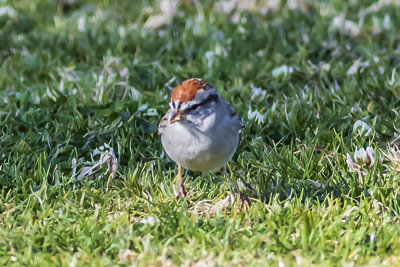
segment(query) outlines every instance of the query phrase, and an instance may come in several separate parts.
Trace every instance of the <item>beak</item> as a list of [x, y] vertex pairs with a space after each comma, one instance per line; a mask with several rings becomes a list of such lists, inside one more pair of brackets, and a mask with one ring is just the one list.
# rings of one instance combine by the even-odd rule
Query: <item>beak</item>
[[168, 118], [168, 123], [172, 123], [182, 121], [183, 119], [182, 112], [179, 111], [175, 109], [171, 109], [171, 111]]

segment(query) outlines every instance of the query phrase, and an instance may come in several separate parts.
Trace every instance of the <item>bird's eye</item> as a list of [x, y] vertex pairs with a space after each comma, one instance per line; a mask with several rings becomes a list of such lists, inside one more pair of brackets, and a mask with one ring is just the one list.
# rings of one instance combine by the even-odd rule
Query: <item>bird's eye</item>
[[187, 112], [194, 112], [198, 111], [198, 110], [200, 106], [200, 104], [195, 104], [193, 105], [189, 108], [188, 108]]

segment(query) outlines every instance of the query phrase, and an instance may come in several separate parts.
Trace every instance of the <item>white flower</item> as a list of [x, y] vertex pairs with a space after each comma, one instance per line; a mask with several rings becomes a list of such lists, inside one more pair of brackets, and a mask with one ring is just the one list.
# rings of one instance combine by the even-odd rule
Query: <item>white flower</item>
[[146, 28], [151, 28], [155, 29], [160, 27], [164, 25], [167, 25], [171, 23], [173, 18], [177, 12], [177, 6], [179, 1], [177, 0], [161, 0], [160, 3], [160, 7], [161, 13], [152, 15], [149, 17], [144, 26]]
[[293, 72], [293, 67], [289, 67], [285, 65], [278, 67], [273, 70], [272, 71], [272, 75], [273, 77], [277, 77], [283, 75], [281, 76], [286, 76], [291, 73]]
[[78, 21], [78, 30], [81, 32], [85, 32], [86, 28], [85, 23], [85, 19], [87, 19], [83, 16], [79, 18]]
[[212, 65], [215, 60], [215, 53], [212, 51], [208, 51], [205, 53], [205, 57], [207, 61], [207, 65], [210, 69]]
[[146, 104], [142, 104], [144, 105], [139, 106], [137, 110], [140, 111], [144, 111], [148, 109], [148, 105]]
[[0, 17], [7, 15], [9, 17], [15, 17], [16, 14], [15, 9], [10, 6], [3, 6], [1, 7], [0, 8]]
[[367, 160], [367, 153], [365, 149], [363, 148], [356, 150], [354, 154], [354, 158], [357, 163], [365, 163]]
[[347, 74], [349, 76], [355, 75], [361, 67], [361, 73], [363, 70], [363, 68], [369, 65], [369, 62], [367, 61], [363, 62], [362, 63], [360, 59], [356, 59], [358, 60], [355, 60], [352, 66], [348, 69]]
[[383, 27], [385, 30], [389, 30], [391, 27], [391, 19], [389, 14], [385, 14], [385, 16], [383, 22]]
[[141, 223], [145, 225], [147, 225], [154, 226], [156, 222], [157, 223], [159, 221], [158, 219], [151, 216], [149, 216], [139, 221]]
[[338, 31], [342, 34], [353, 37], [359, 35], [361, 26], [356, 24], [355, 22], [348, 20], [345, 19], [344, 14], [340, 14], [334, 18], [331, 24], [331, 28]]
[[394, 86], [396, 84], [400, 81], [398, 73], [396, 73], [396, 68], [393, 68], [391, 76], [391, 79], [386, 82], [391, 86]]
[[373, 148], [369, 147], [367, 147], [366, 150], [367, 158], [367, 162], [369, 162], [371, 166], [374, 165], [375, 161], [375, 152]]
[[351, 113], [353, 114], [357, 113], [361, 113], [362, 111], [362, 110], [357, 102], [350, 110]]
[[255, 119], [258, 123], [259, 124], [263, 124], [265, 120], [266, 116], [267, 115], [263, 115], [256, 110], [252, 111], [252, 109], [250, 105], [249, 106], [248, 117], [250, 120]]
[[[375, 163], [376, 158], [376, 154], [373, 148], [371, 147], [367, 147], [366, 149], [362, 148], [358, 149], [354, 152], [354, 162], [349, 153], [347, 154], [346, 158], [346, 162], [351, 172], [356, 172], [360, 171], [361, 168], [368, 168], [372, 167]], [[382, 162], [383, 158], [380, 157], [378, 162]]]
[[360, 120], [357, 120], [354, 125], [353, 128], [353, 133], [360, 134], [358, 135], [363, 135], [367, 137], [372, 136], [373, 132], [370, 126], [366, 123]]
[[347, 153], [346, 162], [349, 168], [350, 172], [355, 172], [359, 171], [359, 166], [356, 164], [354, 162], [351, 157], [349, 153]]
[[127, 78], [128, 78], [129, 74], [129, 69], [126, 67], [124, 67], [120, 69], [119, 72], [122, 77]]
[[324, 72], [329, 72], [331, 68], [330, 64], [325, 62], [320, 62], [319, 65], [321, 71]]
[[157, 110], [154, 108], [149, 108], [146, 113], [143, 114], [146, 116], [157, 116], [158, 114]]
[[266, 90], [263, 90], [260, 88], [253, 87], [252, 90], [251, 102], [252, 101], [254, 101], [258, 103], [265, 99], [267, 93]]
[[124, 26], [119, 26], [118, 28], [118, 32], [121, 37], [125, 37], [126, 33], [126, 30]]

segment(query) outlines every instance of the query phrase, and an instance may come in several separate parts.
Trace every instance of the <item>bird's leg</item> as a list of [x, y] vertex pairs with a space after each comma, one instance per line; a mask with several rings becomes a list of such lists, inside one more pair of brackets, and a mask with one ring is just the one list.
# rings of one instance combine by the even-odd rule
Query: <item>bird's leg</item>
[[[247, 196], [243, 193], [241, 191], [237, 183], [233, 178], [233, 175], [231, 170], [230, 169], [231, 175], [228, 175], [230, 182], [230, 189], [232, 193], [234, 191], [233, 188], [234, 186], [235, 191], [239, 194], [239, 198], [241, 203], [241, 208], [243, 208], [243, 205], [246, 205], [246, 208], [249, 209], [250, 209], [251, 204], [250, 201]], [[225, 176], [227, 175], [226, 171], [226, 167], [224, 167], [225, 172]]]
[[183, 182], [182, 175], [181, 165], [179, 163], [178, 165], [178, 174], [177, 174], [179, 186], [178, 192], [178, 196], [176, 197], [181, 198], [185, 198], [187, 194], [185, 189], [184, 186]]
[[239, 198], [241, 202], [241, 208], [243, 208], [243, 204], [245, 204], [247, 209], [250, 209], [251, 205], [251, 203], [247, 196], [239, 190]]

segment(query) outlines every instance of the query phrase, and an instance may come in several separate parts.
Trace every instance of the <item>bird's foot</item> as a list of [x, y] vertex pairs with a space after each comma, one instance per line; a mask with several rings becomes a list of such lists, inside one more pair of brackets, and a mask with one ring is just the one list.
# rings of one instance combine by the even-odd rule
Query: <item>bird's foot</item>
[[180, 184], [178, 187], [178, 192], [175, 192], [176, 198], [179, 199], [184, 199], [187, 195], [187, 193], [185, 189], [183, 184]]
[[241, 192], [239, 192], [239, 198], [241, 205], [241, 210], [245, 204], [247, 210], [249, 210], [251, 206], [251, 203], [249, 199], [246, 195]]

